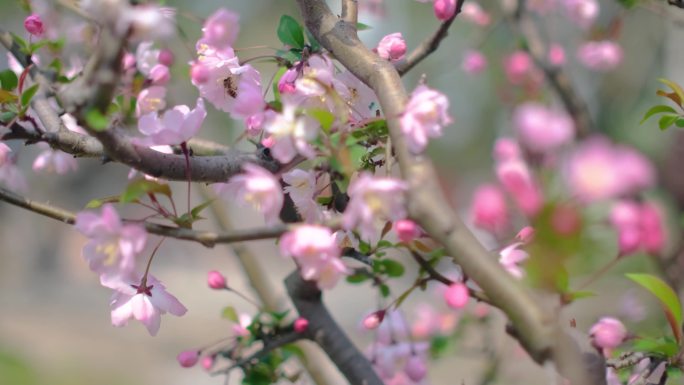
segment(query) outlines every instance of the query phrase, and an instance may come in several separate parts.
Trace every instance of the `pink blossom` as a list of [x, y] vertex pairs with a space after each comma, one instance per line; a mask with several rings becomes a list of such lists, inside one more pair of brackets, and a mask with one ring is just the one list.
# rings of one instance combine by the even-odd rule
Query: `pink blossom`
[[593, 325], [589, 332], [592, 339], [592, 344], [599, 349], [613, 349], [620, 345], [623, 342], [627, 335], [627, 331], [624, 325], [617, 319], [609, 317], [602, 317], [597, 323]]
[[623, 56], [623, 51], [621, 47], [618, 43], [607, 40], [602, 41], [590, 41], [585, 43], [580, 46], [577, 52], [577, 56], [580, 62], [589, 69], [596, 71], [608, 71], [614, 69], [622, 62]]
[[405, 243], [409, 243], [421, 236], [422, 232], [421, 228], [414, 221], [407, 219], [402, 219], [394, 222], [394, 229], [400, 241]]
[[434, 0], [433, 7], [435, 16], [440, 20], [444, 21], [450, 19], [455, 15], [457, 7], [457, 0]]
[[428, 138], [434, 138], [442, 136], [442, 127], [451, 123], [451, 119], [447, 112], [449, 105], [448, 98], [443, 94], [424, 85], [419, 85], [412, 93], [410, 99], [405, 108], [400, 121], [402, 131], [407, 141], [408, 146], [411, 152], [418, 154], [424, 151], [428, 142]]
[[664, 226], [665, 219], [662, 212], [658, 206], [652, 202], [643, 202], [641, 210], [640, 223], [640, 227], [643, 247], [647, 253], [660, 256], [666, 244], [667, 236]]
[[0, 142], [0, 168], [2, 167], [10, 160], [10, 156], [11, 148], [4, 143]]
[[460, 282], [456, 282], [448, 286], [444, 293], [444, 298], [447, 304], [451, 308], [456, 309], [460, 309], [464, 307], [468, 303], [470, 298], [469, 291], [466, 285]]
[[411, 332], [414, 337], [420, 339], [428, 339], [433, 336], [443, 336], [450, 335], [455, 329], [458, 323], [458, 317], [457, 313], [449, 311], [445, 312], [437, 312], [433, 306], [423, 303], [418, 305], [415, 312], [417, 318], [413, 323], [411, 327]]
[[[176, 33], [175, 11], [171, 8], [144, 4], [146, 5], [130, 6], [124, 7], [118, 17], [111, 15], [115, 21], [117, 33], [121, 36], [127, 35], [129, 39], [133, 41], [152, 40], [161, 40], [170, 38]], [[111, 12], [108, 9], [104, 12]]]
[[346, 71], [335, 74], [337, 80], [345, 85], [349, 93], [343, 96], [351, 110], [350, 120], [354, 121], [360, 121], [366, 119], [372, 119], [378, 117], [379, 107], [379, 103], [374, 91], [349, 71]]
[[512, 159], [499, 162], [496, 168], [496, 173], [500, 183], [504, 188], [512, 197], [523, 213], [528, 216], [535, 216], [543, 204], [543, 196], [540, 188], [530, 171], [527, 165], [520, 159]]
[[209, 80], [210, 76], [210, 71], [206, 66], [199, 62], [194, 62], [191, 67], [190, 73], [190, 77], [193, 84], [197, 85], [204, 84]]
[[172, 66], [175, 60], [175, 56], [171, 50], [169, 49], [161, 49], [159, 52], [158, 59], [159, 63], [168, 67]]
[[462, 10], [461, 17], [479, 26], [485, 26], [489, 25], [491, 21], [491, 17], [487, 12], [483, 10], [479, 3], [474, 1], [466, 1], [462, 6]]
[[45, 149], [35, 159], [32, 167], [35, 172], [42, 171], [49, 173], [55, 173], [61, 175], [68, 173], [70, 171], [76, 171], [78, 168], [78, 164], [73, 155], [57, 150], [50, 148], [50, 146], [44, 143], [39, 143], [39, 146]]
[[595, 0], [562, 0], [569, 19], [581, 28], [586, 29], [592, 25], [596, 19], [599, 13], [599, 3]]
[[144, 324], [151, 336], [156, 335], [159, 329], [162, 315], [168, 313], [178, 316], [184, 315], [188, 311], [174, 296], [167, 292], [165, 286], [152, 275], [148, 275], [146, 280], [130, 279], [114, 282], [109, 287], [115, 290], [111, 303], [111, 316], [112, 324], [118, 327], [127, 325], [129, 319], [134, 318]]
[[[260, 73], [250, 65], [240, 65], [239, 60], [230, 48], [220, 49], [210, 46], [200, 41], [198, 45], [198, 58], [192, 69], [192, 77], [193, 83], [199, 90], [201, 96], [206, 99], [218, 109], [229, 113], [235, 118], [245, 118], [264, 109], [265, 103], [262, 98], [255, 98], [255, 92], [261, 94]], [[202, 72], [199, 68], [207, 69], [206, 77]], [[202, 65], [195, 70], [197, 65]]]
[[278, 91], [282, 94], [290, 94], [295, 92], [296, 90], [295, 82], [299, 76], [300, 71], [296, 67], [292, 67], [285, 72], [280, 78], [278, 82]]
[[522, 145], [535, 152], [542, 153], [553, 151], [573, 138], [575, 129], [573, 119], [564, 112], [551, 110], [538, 103], [528, 102], [517, 107], [513, 114], [513, 124]]
[[135, 63], [138, 69], [145, 77], [149, 77], [152, 68], [159, 64], [159, 56], [160, 50], [152, 48], [154, 43], [151, 41], [142, 41], [138, 46], [136, 50], [135, 59]]
[[509, 82], [516, 85], [522, 84], [530, 75], [535, 69], [533, 61], [527, 52], [519, 50], [506, 57], [504, 61], [504, 69]]
[[487, 60], [485, 56], [479, 51], [473, 50], [469, 50], [465, 52], [461, 67], [464, 72], [468, 74], [473, 75], [483, 72], [487, 66]]
[[133, 70], [136, 64], [136, 59], [134, 55], [129, 52], [125, 52], [122, 59], [122, 69], [125, 71]]
[[653, 184], [654, 180], [654, 174], [653, 167], [647, 159], [633, 149], [623, 146], [613, 146], [607, 139], [600, 137], [594, 137], [585, 141], [575, 149], [567, 161], [565, 176], [569, 187], [578, 199], [588, 202], [636, 193]]
[[289, 163], [298, 153], [308, 158], [313, 158], [315, 153], [309, 142], [314, 140], [318, 134], [319, 128], [318, 122], [314, 119], [304, 115], [297, 115], [297, 106], [288, 102], [285, 102], [282, 113], [277, 114], [269, 121], [265, 123], [264, 128], [265, 132], [271, 135], [274, 144], [270, 147], [273, 157], [281, 163]]
[[497, 139], [494, 146], [493, 155], [494, 159], [500, 162], [511, 160], [519, 159], [523, 156], [520, 148], [517, 142], [513, 139], [504, 137]]
[[207, 282], [209, 287], [216, 290], [223, 289], [227, 288], [227, 284], [225, 276], [217, 271], [213, 270], [208, 272]]
[[408, 359], [404, 368], [404, 373], [413, 381], [418, 382], [424, 379], [427, 373], [426, 363], [424, 358], [413, 353]]
[[158, 64], [151, 68], [149, 75], [149, 78], [154, 85], [161, 86], [165, 85], [169, 82], [170, 78], [170, 72], [168, 67], [162, 64]]
[[557, 67], [563, 66], [566, 62], [566, 58], [565, 51], [561, 45], [557, 43], [552, 43], [549, 47], [547, 59], [550, 65]]
[[28, 185], [26, 179], [19, 168], [16, 165], [14, 160], [5, 162], [3, 166], [0, 167], [0, 183], [12, 190], [20, 191], [24, 192], [24, 191], [28, 190]]
[[364, 318], [362, 322], [363, 326], [368, 330], [372, 330], [377, 328], [383, 320], [385, 316], [386, 310], [379, 310], [372, 313]]
[[296, 333], [303, 333], [308, 330], [309, 325], [309, 321], [306, 318], [300, 317], [295, 320], [293, 326]]
[[337, 244], [336, 238], [328, 227], [313, 225], [302, 225], [293, 230], [286, 233], [281, 237], [279, 244], [281, 255], [296, 258], [300, 268], [301, 276], [306, 280], [315, 280], [320, 289], [328, 289], [334, 287], [339, 279], [350, 272], [340, 258], [341, 251]]
[[42, 36], [45, 31], [44, 25], [42, 20], [39, 15], [33, 14], [25, 18], [24, 22], [24, 26], [27, 32], [32, 35], [39, 37]]
[[288, 194], [294, 203], [298, 213], [303, 217], [306, 222], [316, 222], [322, 220], [322, 212], [314, 199], [314, 195], [316, 191], [316, 179], [314, 171], [305, 171], [301, 169], [295, 169], [282, 175], [283, 181], [289, 185], [284, 188], [284, 192]]
[[666, 239], [666, 235], [663, 224], [664, 220], [662, 213], [654, 203], [650, 202], [639, 203], [627, 200], [622, 200], [613, 205], [610, 215], [610, 222], [617, 232], [618, 236], [618, 246], [620, 255], [627, 255], [635, 252], [643, 248], [647, 253], [656, 255], [660, 254], [665, 246]]
[[220, 49], [232, 47], [236, 39], [239, 32], [239, 15], [231, 11], [224, 8], [219, 8], [206, 20], [202, 29], [203, 35], [201, 41], [206, 44]]
[[207, 370], [207, 371], [211, 370], [215, 363], [216, 357], [216, 355], [209, 355], [202, 358], [200, 363], [203, 369]]
[[166, 88], [161, 86], [152, 86], [142, 90], [138, 95], [136, 106], [136, 116], [139, 117], [154, 112], [162, 110], [166, 107]]
[[504, 194], [498, 187], [490, 184], [486, 184], [477, 188], [474, 194], [471, 215], [474, 225], [493, 233], [497, 233], [503, 230], [508, 225], [508, 211]]
[[391, 61], [398, 61], [404, 58], [407, 48], [405, 40], [400, 32], [396, 32], [385, 36], [380, 40], [376, 49], [375, 50], [381, 58]]
[[277, 223], [279, 214], [284, 200], [280, 182], [271, 172], [256, 165], [246, 163], [243, 167], [245, 173], [234, 176], [230, 179], [228, 183], [215, 185], [215, 189], [218, 194], [229, 198], [234, 201], [251, 204], [264, 215], [267, 224], [273, 224]]
[[499, 254], [499, 262], [510, 274], [519, 279], [524, 278], [524, 270], [518, 265], [524, 261], [529, 257], [528, 253], [520, 249], [523, 244], [520, 242], [516, 242], [502, 249]]
[[189, 351], [184, 351], [178, 354], [177, 360], [180, 365], [185, 368], [193, 367], [198, 361], [200, 352], [196, 350], [187, 350]]
[[520, 230], [517, 234], [515, 238], [519, 241], [525, 244], [529, 243], [534, 239], [535, 231], [533, 227], [529, 226], [526, 226]]
[[123, 224], [112, 204], [104, 204], [100, 215], [90, 211], [79, 212], [76, 217], [75, 228], [90, 239], [81, 253], [88, 263], [91, 270], [101, 275], [101, 283], [106, 281], [130, 274], [135, 269], [135, 257], [141, 253], [145, 246], [148, 235], [142, 226], [134, 224]]
[[149, 113], [141, 117], [138, 122], [138, 130], [147, 137], [135, 140], [135, 143], [148, 146], [155, 145], [176, 145], [187, 141], [195, 135], [199, 130], [206, 116], [206, 112], [203, 99], [198, 97], [196, 106], [192, 111], [187, 105], [179, 105], [170, 110], [165, 111], [160, 119], [156, 112]]
[[404, 193], [408, 187], [403, 181], [388, 177], [376, 177], [366, 173], [362, 173], [351, 182], [347, 192], [350, 198], [343, 217], [343, 228], [349, 230], [357, 227], [362, 238], [375, 241], [379, 234], [379, 226], [387, 220], [393, 221], [404, 219], [406, 215]]

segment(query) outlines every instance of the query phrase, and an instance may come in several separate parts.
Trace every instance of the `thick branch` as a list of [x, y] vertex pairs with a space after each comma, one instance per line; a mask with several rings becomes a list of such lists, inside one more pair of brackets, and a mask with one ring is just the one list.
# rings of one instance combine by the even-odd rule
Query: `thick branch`
[[391, 138], [403, 177], [409, 184], [409, 212], [433, 238], [443, 244], [456, 263], [462, 267], [465, 273], [477, 283], [491, 299], [493, 304], [503, 310], [513, 323], [523, 344], [534, 359], [540, 363], [553, 357], [561, 372], [574, 383], [587, 384], [579, 349], [560, 328], [553, 311], [542, 306], [538, 298], [534, 297], [530, 291], [506, 272], [477, 240], [465, 225], [449, 207], [449, 203], [441, 192], [434, 167], [427, 159], [410, 155], [398, 122], [408, 98], [395, 67], [372, 53], [360, 42], [353, 28], [343, 21], [334, 16], [323, 0], [297, 0], [307, 26], [321, 44], [327, 49], [350, 71], [374, 90], [386, 117]]
[[447, 37], [450, 26], [461, 11], [464, 0], [458, 0], [456, 11], [452, 17], [442, 22], [442, 23], [436, 31], [419, 45], [410, 53], [406, 57], [405, 61], [396, 66], [397, 71], [402, 76], [409, 71], [432, 53], [437, 50], [442, 40]]
[[[234, 230], [227, 232], [218, 232], [200, 231], [157, 224], [150, 223], [146, 223], [145, 228], [150, 233], [167, 237], [198, 242], [208, 247], [212, 247], [216, 244], [223, 243], [232, 243], [253, 240], [268, 239], [278, 237], [290, 229], [294, 225], [281, 225], [262, 228], [242, 230]], [[72, 225], [75, 223], [76, 214], [68, 210], [46, 204], [33, 201], [23, 197], [3, 188], [0, 188], [0, 200], [28, 210], [60, 221]]]
[[352, 25], [356, 25], [358, 21], [358, 0], [341, 0], [342, 5], [341, 18]]
[[322, 301], [321, 292], [317, 287], [315, 282], [305, 281], [301, 278], [298, 271], [294, 271], [286, 278], [285, 283], [288, 292], [300, 315], [309, 321], [308, 333], [321, 347], [351, 384], [382, 385], [383, 383], [373, 369], [368, 359], [356, 348], [348, 337], [331, 316]]

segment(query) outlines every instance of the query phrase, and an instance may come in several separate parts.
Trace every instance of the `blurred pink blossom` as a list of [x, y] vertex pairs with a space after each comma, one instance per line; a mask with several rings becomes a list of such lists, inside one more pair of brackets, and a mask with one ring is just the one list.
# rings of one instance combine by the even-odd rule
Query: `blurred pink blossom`
[[468, 304], [470, 297], [469, 290], [466, 285], [460, 282], [456, 282], [448, 286], [448, 287], [444, 292], [444, 298], [448, 306], [453, 309], [460, 309], [464, 307]]
[[438, 19], [443, 21], [451, 18], [455, 15], [457, 8], [457, 0], [434, 0], [433, 7], [434, 13], [437, 18]]
[[422, 231], [419, 225], [413, 221], [409, 219], [402, 219], [394, 222], [394, 229], [400, 241], [405, 243], [409, 243], [421, 236]]
[[575, 127], [572, 118], [564, 112], [550, 109], [540, 104], [532, 102], [528, 102], [518, 106], [514, 110], [512, 119], [514, 128], [523, 146], [534, 152], [541, 153], [545, 153], [556, 149], [574, 138]]
[[187, 350], [189, 351], [184, 351], [178, 354], [177, 360], [180, 365], [185, 368], [193, 367], [198, 361], [200, 352], [196, 350]]
[[213, 289], [218, 290], [227, 288], [227, 284], [225, 276], [217, 271], [213, 270], [208, 272], [207, 281], [209, 287]]
[[469, 50], [465, 52], [461, 66], [462, 70], [467, 74], [474, 75], [483, 72], [487, 67], [487, 60], [485, 56], [479, 51], [475, 50]]
[[213, 185], [216, 193], [237, 202], [251, 204], [264, 215], [267, 224], [273, 224], [277, 223], [280, 211], [282, 207], [284, 199], [280, 182], [272, 173], [265, 169], [256, 165], [247, 163], [243, 167], [245, 172], [234, 176], [226, 183], [220, 183]]
[[491, 21], [491, 17], [487, 12], [483, 10], [479, 3], [475, 1], [468, 1], [463, 4], [462, 9], [461, 17], [479, 26], [485, 26], [489, 25]]
[[547, 59], [550, 65], [557, 67], [563, 66], [566, 61], [566, 56], [564, 48], [560, 44], [556, 43], [552, 43], [549, 47]]
[[239, 32], [239, 16], [238, 14], [224, 8], [219, 8], [206, 20], [202, 29], [203, 35], [200, 41], [205, 44], [221, 49], [233, 46]]
[[493, 156], [496, 161], [501, 162], [517, 159], [521, 158], [522, 154], [521, 150], [518, 144], [515, 140], [511, 138], [504, 137], [497, 139], [494, 145]]
[[78, 163], [73, 155], [62, 152], [64, 151], [54, 149], [45, 143], [39, 143], [38, 146], [44, 149], [35, 159], [32, 166], [33, 170], [37, 172], [41, 171], [49, 173], [54, 173], [61, 175], [68, 173], [70, 171], [76, 171], [78, 168]]
[[138, 122], [138, 130], [147, 137], [139, 138], [134, 139], [134, 143], [147, 146], [166, 145], [177, 145], [187, 141], [197, 134], [206, 116], [206, 112], [203, 99], [198, 97], [196, 106], [192, 111], [187, 105], [179, 105], [170, 110], [165, 111], [160, 118], [156, 111], [143, 115]]
[[293, 327], [296, 333], [302, 333], [306, 332], [309, 326], [309, 322], [306, 318], [300, 317], [298, 317], [294, 322]]
[[536, 215], [543, 203], [543, 197], [541, 189], [524, 161], [520, 159], [512, 159], [499, 162], [496, 167], [496, 173], [500, 183], [511, 196], [523, 213], [530, 217]]
[[408, 146], [411, 152], [418, 154], [423, 152], [427, 146], [428, 142], [428, 138], [434, 138], [442, 136], [442, 128], [451, 123], [451, 119], [448, 113], [449, 102], [447, 97], [443, 94], [424, 85], [419, 85], [412, 93], [409, 101], [405, 108], [400, 121], [402, 131], [407, 141]]
[[166, 85], [170, 79], [170, 72], [168, 67], [162, 64], [158, 64], [151, 68], [149, 75], [149, 78], [153, 85], [162, 86]]
[[404, 368], [404, 372], [412, 381], [417, 382], [422, 381], [426, 377], [427, 371], [427, 367], [426, 363], [425, 358], [416, 354], [412, 354], [408, 359]]
[[567, 13], [568, 18], [575, 24], [584, 29], [589, 28], [594, 22], [598, 16], [600, 9], [599, 4], [597, 0], [562, 0], [563, 4]]
[[510, 274], [519, 279], [523, 278], [525, 274], [523, 269], [519, 265], [529, 257], [528, 253], [519, 248], [523, 245], [521, 242], [516, 242], [502, 249], [499, 254], [499, 262]]
[[498, 233], [504, 229], [508, 223], [508, 211], [505, 197], [502, 191], [494, 185], [486, 184], [478, 187], [473, 195], [473, 202], [471, 206], [471, 215], [474, 225], [493, 233]]
[[602, 41], [591, 41], [583, 43], [579, 48], [577, 52], [577, 56], [580, 62], [589, 69], [596, 71], [608, 71], [617, 67], [623, 61], [623, 51], [621, 47], [618, 43], [607, 40]]

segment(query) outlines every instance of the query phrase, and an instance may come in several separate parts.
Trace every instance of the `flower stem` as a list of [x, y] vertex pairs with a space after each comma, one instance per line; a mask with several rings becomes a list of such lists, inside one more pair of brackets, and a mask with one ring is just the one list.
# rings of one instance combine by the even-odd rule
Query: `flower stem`
[[167, 237], [162, 237], [153, 250], [148, 260], [143, 277], [142, 277], [140, 285], [141, 289], [146, 287], [148, 274], [151, 266], [151, 263], [157, 251], [163, 242], [166, 238]]

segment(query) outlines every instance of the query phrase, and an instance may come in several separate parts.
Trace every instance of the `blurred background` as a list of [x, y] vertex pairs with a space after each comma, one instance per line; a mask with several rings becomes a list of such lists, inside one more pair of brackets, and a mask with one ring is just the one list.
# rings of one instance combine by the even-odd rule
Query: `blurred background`
[[[182, 369], [174, 359], [180, 351], [205, 345], [231, 333], [231, 323], [220, 316], [222, 307], [233, 304], [239, 311], [252, 312], [251, 306], [232, 294], [208, 290], [206, 286], [206, 271], [216, 269], [226, 274], [231, 284], [255, 298], [230, 248], [219, 245], [211, 249], [189, 242], [166, 240], [154, 261], [154, 273], [189, 310], [184, 317], [163, 316], [159, 335], [151, 338], [143, 326], [134, 321], [125, 328], [112, 328], [109, 317], [109, 290], [102, 287], [79, 255], [86, 239], [68, 226], [0, 202], [0, 385], [28, 385], [49, 383], [54, 385], [223, 384], [224, 377], [211, 377], [200, 368]], [[494, 180], [491, 147], [497, 137], [510, 134], [511, 104], [501, 62], [520, 43], [500, 16], [497, 3], [483, 0], [480, 5], [492, 14], [492, 26], [481, 29], [457, 19], [439, 50], [404, 77], [406, 87], [411, 90], [425, 73], [428, 84], [450, 96], [450, 112], [455, 121], [429, 149], [441, 173], [442, 184], [465, 219], [472, 192], [479, 183]], [[571, 53], [566, 68], [578, 92], [586, 101], [598, 129], [618, 142], [636, 146], [659, 165], [674, 164], [676, 172], [662, 175], [661, 181], [681, 178], [677, 158], [670, 158], [671, 147], [683, 141], [674, 131], [660, 132], [654, 120], [639, 126], [643, 113], [656, 102], [657, 77], [665, 77], [684, 85], [684, 53], [682, 49], [684, 10], [666, 6], [664, 2], [646, 2], [626, 12], [616, 1], [602, 1], [598, 25], [606, 27], [618, 17], [621, 22], [618, 41], [624, 47], [625, 61], [609, 74], [593, 73], [578, 65]], [[525, 357], [515, 342], [504, 334], [502, 316], [492, 310], [489, 322], [475, 322], [463, 330], [463, 337], [430, 365], [429, 378], [433, 384], [547, 384], [548, 374]], [[166, 5], [179, 8], [178, 23], [187, 37], [166, 44], [177, 55], [167, 105], [193, 104], [198, 92], [187, 80], [188, 62], [194, 58], [188, 50], [200, 35], [201, 21], [222, 5], [240, 14], [239, 55], [244, 58], [270, 51], [248, 47], [262, 46], [279, 47], [275, 32], [281, 14], [300, 17], [294, 1], [273, 0], [229, 1], [207, 0], [190, 2], [168, 0]], [[28, 198], [78, 211], [91, 199], [119, 194], [127, 180], [128, 168], [113, 164], [102, 165], [95, 159], [79, 159], [79, 171], [62, 176], [33, 173], [30, 166], [40, 149], [12, 141], [11, 145], [29, 182]], [[578, 331], [585, 333], [600, 315], [620, 316], [631, 328], [656, 332], [662, 329], [662, 319], [643, 316], [658, 309], [645, 293], [632, 289], [621, 273], [632, 271], [656, 271], [647, 256], [636, 256], [622, 262], [592, 288], [599, 295], [568, 307], [567, 316], [576, 319]], [[387, 33], [402, 31], [410, 51], [439, 26], [430, 6], [411, 0], [385, 0], [384, 14], [362, 12], [360, 21], [373, 27], [360, 35], [372, 47]], [[376, 304], [376, 295], [368, 285], [350, 285], [343, 282], [324, 296], [329, 308], [362, 350], [372, 341], [372, 335], [361, 332], [358, 323]], [[267, 270], [274, 287], [282, 293], [282, 280], [295, 266], [277, 255], [273, 242], [249, 242], [250, 249]], [[583, 36], [562, 16], [552, 12], [536, 21], [570, 53], [574, 52]], [[209, 106], [209, 114], [200, 136], [228, 144], [241, 134], [241, 125]], [[18, 1], [0, 0], [0, 26], [23, 36], [24, 14]], [[465, 50], [479, 47], [489, 59], [489, 70], [473, 77], [460, 70]], [[227, 210], [237, 228], [260, 226], [260, 215], [228, 203]], [[416, 303], [426, 300], [444, 312], [441, 298], [427, 290], [404, 305], [409, 318]], [[610, 259], [608, 254], [590, 260], [579, 274], [586, 274]], [[397, 293], [413, 282], [410, 271], [402, 281], [393, 283]], [[70, 21], [78, 18], [56, 1], [50, 3]], [[172, 183], [178, 202], [184, 202], [184, 184]], [[266, 80], [275, 69], [269, 64], [256, 65]], [[212, 215], [197, 228], [217, 229]], [[660, 193], [671, 210], [679, 203], [673, 197]], [[496, 361], [498, 374], [489, 380], [487, 369]], [[476, 309], [472, 305], [461, 317], [472, 317]], [[614, 241], [613, 234], [605, 234], [607, 245]], [[198, 204], [201, 198], [196, 188], [192, 196]], [[555, 100], [552, 91], [546, 91], [547, 100]], [[680, 221], [672, 211], [672, 222]]]

